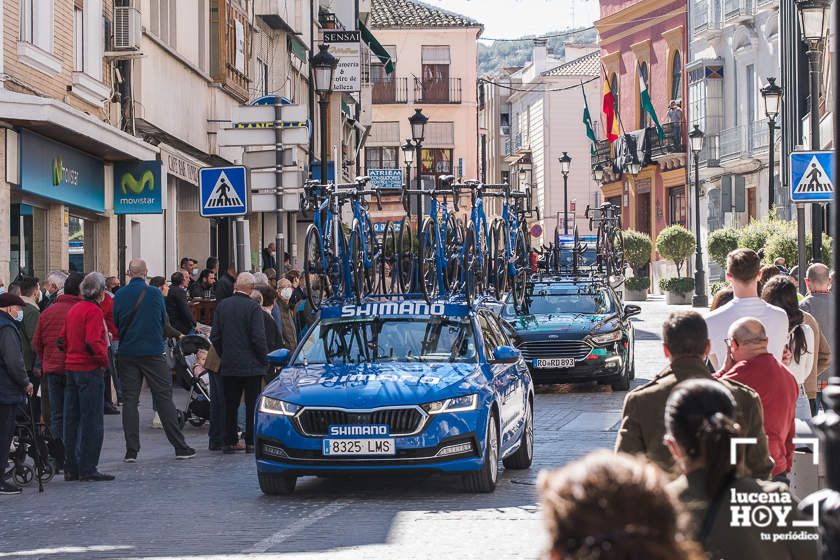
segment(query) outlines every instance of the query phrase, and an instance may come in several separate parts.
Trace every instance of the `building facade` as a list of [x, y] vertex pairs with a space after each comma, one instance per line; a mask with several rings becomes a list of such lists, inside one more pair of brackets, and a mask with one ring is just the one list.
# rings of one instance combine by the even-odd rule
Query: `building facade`
[[[669, 104], [673, 99], [686, 108], [687, 91], [684, 75], [687, 15], [685, 3], [671, 0], [601, 0], [601, 18], [594, 23], [599, 32], [603, 79], [607, 81], [617, 101], [616, 106], [621, 132], [618, 139], [611, 144], [608, 140], [599, 140], [591, 165], [600, 165], [606, 170], [602, 189], [603, 199], [622, 207], [624, 227], [649, 234], [655, 240], [660, 231], [672, 223], [690, 227], [687, 180], [686, 128], [682, 111], [669, 114]], [[674, 265], [654, 256], [652, 267], [652, 285], [655, 289], [660, 278], [675, 275]], [[650, 116], [642, 107], [643, 84], [647, 88], [653, 107], [663, 128], [660, 136]], [[642, 169], [635, 177], [630, 174], [628, 164], [633, 162], [639, 163]]]

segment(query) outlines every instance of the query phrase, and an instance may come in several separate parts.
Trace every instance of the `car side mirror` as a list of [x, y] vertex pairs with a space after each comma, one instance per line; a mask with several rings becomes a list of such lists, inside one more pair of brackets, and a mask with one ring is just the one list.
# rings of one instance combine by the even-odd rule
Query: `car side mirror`
[[503, 332], [509, 337], [514, 338], [517, 336], [517, 333], [513, 326], [510, 323], [503, 319], [499, 319], [499, 323]]
[[641, 307], [637, 305], [631, 305], [633, 304], [624, 306], [624, 317], [627, 318], [641, 314]]
[[281, 348], [272, 352], [267, 355], [267, 359], [269, 363], [274, 366], [283, 366], [287, 365], [291, 356], [291, 351], [285, 348]]
[[515, 363], [521, 358], [521, 352], [517, 349], [511, 346], [498, 346], [493, 352], [494, 362], [501, 363]]

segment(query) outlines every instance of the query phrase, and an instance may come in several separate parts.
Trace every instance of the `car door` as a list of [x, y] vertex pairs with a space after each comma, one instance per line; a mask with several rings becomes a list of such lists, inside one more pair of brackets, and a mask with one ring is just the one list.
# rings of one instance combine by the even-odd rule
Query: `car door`
[[[512, 388], [509, 403], [511, 406], [511, 436], [518, 439], [520, 433], [525, 421], [525, 406], [527, 398], [527, 392], [529, 375], [527, 367], [524, 362], [520, 360], [516, 363], [506, 365]], [[490, 327], [494, 334], [500, 345], [511, 346], [512, 342], [505, 333], [502, 327], [500, 319], [490, 316]]]
[[480, 327], [485, 357], [492, 376], [492, 383], [498, 399], [500, 431], [503, 444], [509, 439], [511, 426], [511, 410], [515, 407], [512, 393], [515, 389], [514, 382], [510, 373], [509, 364], [497, 363], [493, 354], [494, 350], [501, 345], [490, 325], [492, 320], [485, 312], [478, 312], [477, 319]]

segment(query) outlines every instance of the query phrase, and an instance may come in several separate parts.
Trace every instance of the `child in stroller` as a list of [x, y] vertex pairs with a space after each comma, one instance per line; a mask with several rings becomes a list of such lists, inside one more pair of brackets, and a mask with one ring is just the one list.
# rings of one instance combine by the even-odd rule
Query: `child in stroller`
[[187, 422], [196, 427], [202, 426], [210, 418], [209, 375], [204, 365], [210, 345], [209, 339], [200, 335], [187, 335], [180, 338], [174, 348], [175, 369], [176, 379], [189, 393], [186, 406], [183, 411], [178, 410], [178, 420], [181, 427]]

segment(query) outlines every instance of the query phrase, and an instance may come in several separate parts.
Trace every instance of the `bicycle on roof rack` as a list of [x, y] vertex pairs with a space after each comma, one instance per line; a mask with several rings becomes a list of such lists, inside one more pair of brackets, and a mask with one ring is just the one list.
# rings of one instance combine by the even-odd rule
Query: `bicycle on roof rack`
[[[457, 188], [453, 188], [454, 176], [449, 175], [438, 177], [442, 187], [437, 187], [430, 190], [404, 189], [404, 195], [418, 194], [427, 195], [431, 200], [429, 213], [422, 222], [418, 235], [419, 243], [418, 265], [419, 267], [420, 289], [427, 300], [456, 291], [460, 280], [460, 262], [458, 257], [464, 242], [464, 229], [454, 213], [449, 212], [447, 195], [452, 195], [452, 201], [455, 212], [459, 210]], [[442, 203], [438, 200], [442, 194]]]
[[324, 298], [348, 296], [347, 289], [350, 285], [346, 238], [340, 223], [340, 201], [334, 190], [334, 185], [320, 183], [316, 180], [305, 181], [303, 202], [306, 209], [313, 211], [313, 222], [307, 230], [304, 243], [304, 281], [309, 301], [314, 309], [319, 309]]
[[468, 305], [472, 305], [478, 295], [482, 295], [487, 292], [490, 272], [493, 268], [492, 263], [492, 256], [489, 250], [490, 232], [483, 202], [485, 187], [480, 181], [467, 181], [460, 185], [453, 185], [456, 191], [456, 196], [460, 195], [460, 188], [466, 188], [470, 190], [471, 200], [471, 211], [467, 222], [463, 246], [460, 253], [462, 267], [460, 286], [463, 290]]
[[585, 211], [585, 217], [589, 219], [590, 229], [597, 223], [596, 246], [596, 263], [599, 270], [605, 273], [608, 277], [614, 275], [618, 276], [622, 275], [625, 267], [625, 255], [621, 219], [621, 208], [610, 203], [604, 203], [598, 208], [592, 208], [588, 206]]
[[494, 219], [490, 229], [491, 233], [490, 260], [492, 264], [491, 277], [496, 297], [501, 300], [507, 292], [512, 292], [514, 307], [519, 311], [524, 302], [527, 277], [529, 246], [527, 227], [525, 216], [530, 197], [530, 192], [512, 191], [509, 185], [505, 183], [500, 185], [485, 185], [485, 189], [498, 188], [501, 192], [485, 192], [485, 196], [497, 196], [503, 198], [502, 216]]

